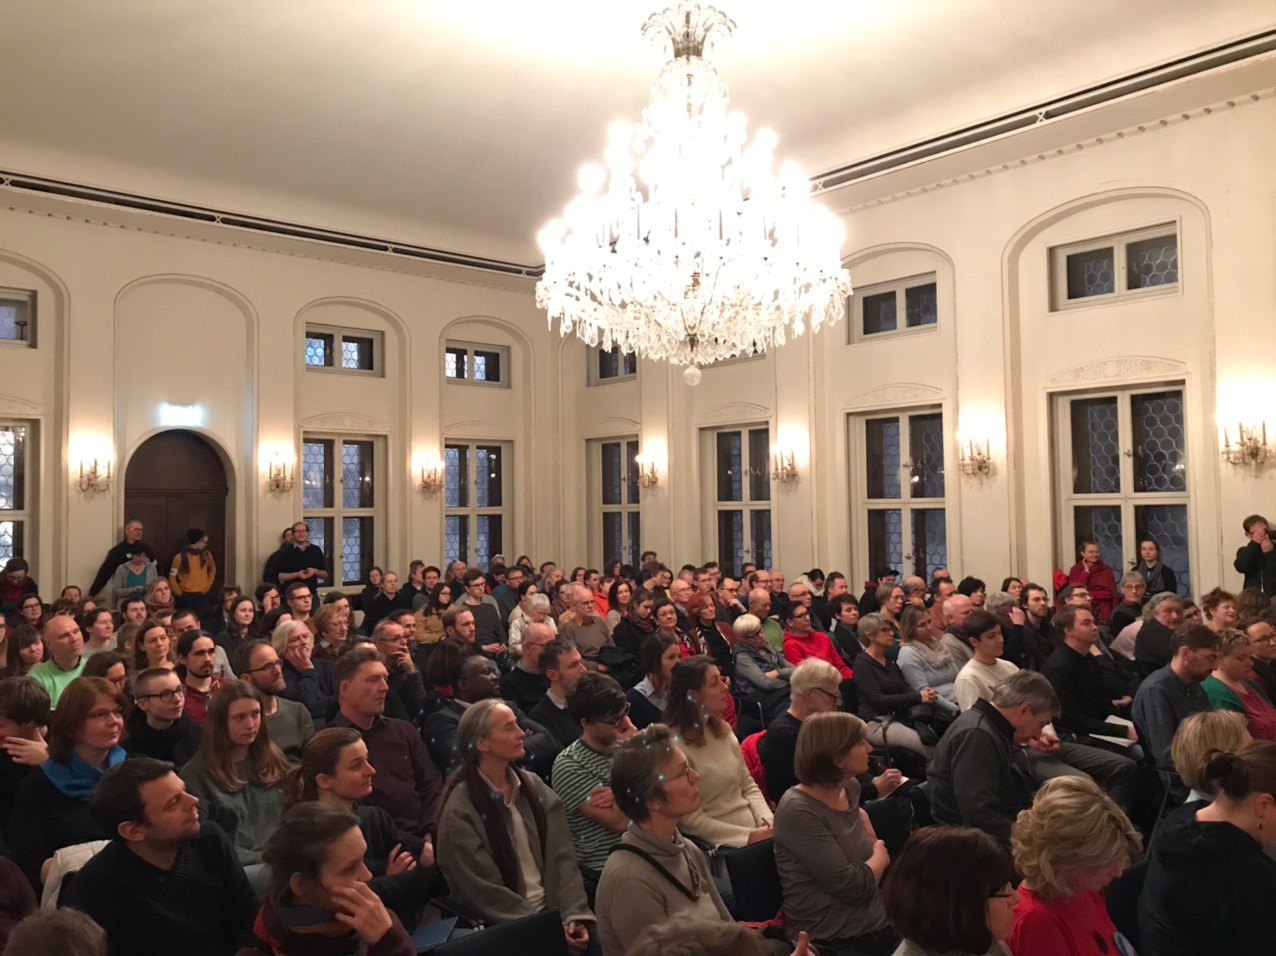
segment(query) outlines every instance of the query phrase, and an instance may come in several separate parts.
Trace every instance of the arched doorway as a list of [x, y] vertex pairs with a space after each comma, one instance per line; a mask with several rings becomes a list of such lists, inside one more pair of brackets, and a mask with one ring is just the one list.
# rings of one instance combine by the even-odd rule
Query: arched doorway
[[190, 528], [202, 528], [209, 535], [209, 548], [217, 564], [219, 584], [227, 580], [226, 511], [228, 484], [225, 468], [219, 453], [195, 431], [172, 429], [157, 433], [142, 443], [130, 458], [125, 475], [125, 520], [136, 518], [144, 522], [144, 538], [157, 552], [159, 574], [167, 574], [173, 558], [186, 544], [185, 531]]

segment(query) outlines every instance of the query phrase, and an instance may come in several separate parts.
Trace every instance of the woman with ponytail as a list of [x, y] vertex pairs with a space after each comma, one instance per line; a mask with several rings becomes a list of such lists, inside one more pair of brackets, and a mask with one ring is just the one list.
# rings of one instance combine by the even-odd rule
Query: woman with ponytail
[[409, 931], [415, 925], [417, 911], [429, 896], [435, 875], [433, 843], [429, 835], [424, 840], [401, 832], [385, 809], [359, 804], [372, 793], [372, 781], [376, 771], [369, 761], [367, 747], [358, 731], [350, 727], [330, 727], [319, 731], [307, 742], [302, 752], [301, 763], [291, 771], [285, 785], [286, 806], [313, 801], [335, 810], [356, 815], [367, 846], [363, 862], [373, 876], [368, 885], [387, 907], [394, 910]]
[[1213, 802], [1189, 802], [1167, 818], [1153, 850], [1144, 888], [1139, 901], [1140, 951], [1166, 956], [1209, 953], [1214, 956], [1255, 953], [1276, 941], [1276, 862], [1264, 855], [1264, 848], [1276, 844], [1276, 742], [1250, 741], [1233, 753], [1214, 753], [1203, 770], [1204, 791], [1215, 793]]

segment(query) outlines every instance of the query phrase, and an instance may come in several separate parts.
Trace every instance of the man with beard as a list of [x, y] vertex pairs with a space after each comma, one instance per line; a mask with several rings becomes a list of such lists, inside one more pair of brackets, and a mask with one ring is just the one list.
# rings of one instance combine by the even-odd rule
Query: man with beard
[[263, 697], [262, 717], [266, 725], [272, 743], [279, 747], [291, 762], [299, 763], [304, 745], [315, 732], [313, 720], [303, 704], [279, 696], [286, 687], [280, 660], [272, 645], [265, 641], [247, 642], [238, 649], [234, 663], [241, 679], [255, 688]]
[[217, 651], [215, 639], [206, 631], [191, 629], [185, 631], [178, 639], [176, 653], [179, 673], [183, 679], [186, 693], [185, 712], [196, 724], [203, 725], [206, 720], [209, 699], [227, 682], [215, 674]]

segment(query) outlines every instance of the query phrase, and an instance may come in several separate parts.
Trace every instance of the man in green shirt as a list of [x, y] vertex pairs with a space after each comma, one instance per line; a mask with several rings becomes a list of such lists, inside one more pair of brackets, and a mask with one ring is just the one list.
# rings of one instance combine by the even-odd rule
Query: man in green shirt
[[629, 821], [616, 805], [610, 786], [612, 758], [616, 747], [637, 731], [628, 716], [629, 705], [619, 684], [610, 676], [594, 671], [581, 676], [567, 697], [568, 712], [582, 726], [582, 736], [563, 750], [555, 760], [552, 771], [552, 786], [564, 803], [580, 866], [588, 882], [596, 883], [611, 851], [619, 843]]
[[55, 708], [62, 692], [70, 682], [81, 675], [84, 665], [83, 647], [84, 639], [80, 628], [72, 613], [56, 614], [44, 627], [43, 639], [50, 652], [50, 659], [34, 667], [27, 676], [39, 682], [49, 693], [51, 704]]

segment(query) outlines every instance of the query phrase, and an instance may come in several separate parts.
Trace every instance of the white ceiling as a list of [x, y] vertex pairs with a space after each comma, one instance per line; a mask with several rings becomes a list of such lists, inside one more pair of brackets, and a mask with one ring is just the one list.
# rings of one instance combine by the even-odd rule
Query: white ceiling
[[[600, 158], [610, 120], [638, 117], [661, 59], [637, 34], [643, 19], [666, 0], [223, 0], [213, 3], [185, 0], [4, 0], [0, 32], [0, 168], [514, 262], [537, 263], [536, 230], [571, 197], [579, 164]], [[778, 153], [816, 173], [1271, 27], [1276, 17], [1274, 0], [839, 0], [718, 0], [739, 28], [714, 57], [752, 128], [771, 125], [782, 137]]]

